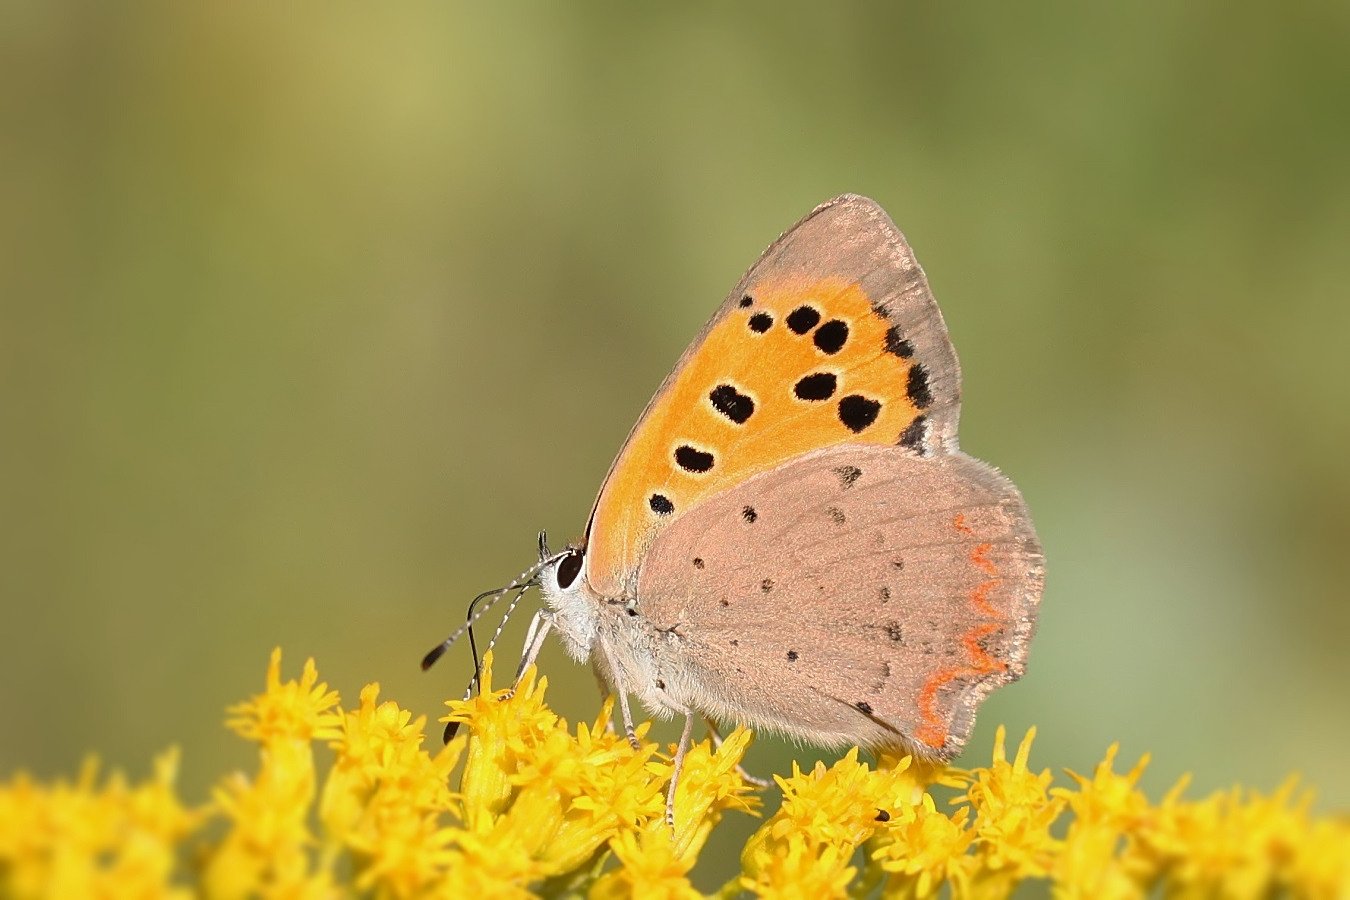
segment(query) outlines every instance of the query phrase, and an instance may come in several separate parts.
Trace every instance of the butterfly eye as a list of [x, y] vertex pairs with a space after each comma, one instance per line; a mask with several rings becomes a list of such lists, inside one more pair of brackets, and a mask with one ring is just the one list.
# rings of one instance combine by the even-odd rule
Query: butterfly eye
[[581, 570], [585, 555], [580, 550], [573, 550], [559, 562], [557, 573], [557, 580], [560, 588], [566, 590], [572, 586]]

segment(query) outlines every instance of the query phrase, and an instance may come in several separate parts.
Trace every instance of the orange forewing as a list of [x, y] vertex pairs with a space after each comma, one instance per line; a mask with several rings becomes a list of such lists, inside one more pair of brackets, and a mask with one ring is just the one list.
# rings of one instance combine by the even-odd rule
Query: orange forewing
[[[748, 304], [733, 307], [712, 325], [701, 344], [650, 407], [614, 465], [594, 511], [588, 536], [587, 571], [592, 588], [605, 596], [621, 596], [656, 530], [716, 493], [811, 450], [847, 443], [894, 445], [921, 412], [922, 396], [911, 399], [907, 390], [913, 359], [888, 350], [889, 320], [878, 311], [859, 283], [839, 278], [812, 279], [792, 276], [760, 283]], [[711, 394], [721, 385], [730, 385], [753, 402], [753, 412], [740, 424], [717, 409]], [[834, 375], [834, 387], [827, 399], [801, 399], [795, 389], [804, 376]], [[834, 353], [817, 346], [816, 331], [828, 322], [843, 322], [848, 336]], [[787, 325], [790, 314], [806, 306], [821, 316], [815, 326], [800, 335]], [[699, 454], [701, 470], [711, 454], [711, 465], [701, 472], [680, 464], [676, 454], [682, 446]], [[841, 402], [848, 397], [869, 411], [879, 403], [872, 416], [850, 417], [841, 412]], [[663, 513], [653, 508], [654, 494], [671, 507]]]

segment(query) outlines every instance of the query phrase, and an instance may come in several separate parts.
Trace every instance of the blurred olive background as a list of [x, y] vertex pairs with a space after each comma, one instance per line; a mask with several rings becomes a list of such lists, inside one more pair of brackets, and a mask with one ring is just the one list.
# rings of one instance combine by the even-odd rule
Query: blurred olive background
[[[468, 678], [467, 647], [424, 676], [417, 660], [462, 618], [467, 599], [530, 564], [540, 527], [558, 543], [579, 535], [600, 479], [643, 404], [695, 332], [765, 245], [817, 203], [846, 190], [876, 197], [906, 233], [927, 269], [965, 367], [964, 447], [1006, 470], [1025, 491], [1048, 552], [1048, 586], [1028, 677], [987, 703], [967, 761], [987, 760], [996, 724], [1039, 727], [1034, 763], [1086, 770], [1117, 740], [1126, 762], [1154, 753], [1146, 785], [1155, 796], [1189, 770], [1198, 793], [1239, 782], [1269, 791], [1294, 770], [1319, 787], [1320, 809], [1350, 808], [1347, 600], [1350, 275], [1350, 6], [1318, 3], [722, 4], [77, 4], [11, 0], [0, 7], [0, 485], [0, 772], [72, 773], [89, 750], [141, 777], [158, 750], [183, 745], [183, 793], [194, 799], [254, 751], [222, 729], [223, 707], [261, 689], [268, 651], [280, 644], [291, 676], [309, 654], [349, 703], [365, 682], [432, 719]], [[571, 719], [595, 715], [592, 676], [553, 646], [542, 659], [556, 707]], [[766, 739], [754, 747], [751, 769], [782, 772], [794, 749]], [[528, 614], [504, 638], [513, 660]]]

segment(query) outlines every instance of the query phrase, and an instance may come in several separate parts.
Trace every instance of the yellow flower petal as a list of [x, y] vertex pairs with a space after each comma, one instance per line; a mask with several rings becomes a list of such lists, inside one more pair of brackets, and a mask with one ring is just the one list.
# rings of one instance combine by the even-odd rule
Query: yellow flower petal
[[[675, 798], [674, 834], [663, 815], [672, 748], [647, 743], [637, 752], [608, 725], [610, 709], [572, 731], [545, 703], [546, 683], [528, 672], [515, 694], [493, 690], [485, 667], [483, 695], [450, 705], [450, 719], [465, 726], [448, 747], [426, 748], [425, 719], [380, 698], [378, 685], [367, 685], [354, 709], [343, 712], [309, 660], [297, 680], [282, 681], [279, 650], [271, 656], [264, 693], [230, 709], [229, 728], [260, 746], [256, 768], [220, 779], [209, 804], [193, 809], [175, 795], [177, 755], [165, 754], [144, 784], [132, 785], [116, 772], [103, 780], [91, 761], [74, 782], [39, 783], [21, 773], [0, 784], [0, 896], [421, 897], [531, 897], [542, 893], [612, 897], [698, 897], [691, 881], [702, 849], [727, 811], [754, 812], [757, 803], [737, 769], [751, 735], [739, 728], [716, 750], [708, 740], [690, 747]], [[990, 765], [962, 771], [890, 756], [873, 768], [852, 751], [836, 762], [777, 778], [784, 801], [741, 850], [742, 870], [719, 894], [812, 898], [866, 894], [897, 898], [1005, 896], [1026, 880], [1060, 898], [1267, 896], [1350, 898], [1350, 822], [1311, 815], [1311, 795], [1290, 780], [1269, 796], [1242, 787], [1190, 801], [1184, 780], [1155, 804], [1138, 787], [1147, 757], [1124, 774], [1115, 772], [1117, 748], [1111, 747], [1089, 778], [1072, 773], [1063, 787], [1029, 766], [1033, 730], [1009, 761], [1001, 728]], [[936, 782], [961, 791], [945, 813], [927, 790]]]

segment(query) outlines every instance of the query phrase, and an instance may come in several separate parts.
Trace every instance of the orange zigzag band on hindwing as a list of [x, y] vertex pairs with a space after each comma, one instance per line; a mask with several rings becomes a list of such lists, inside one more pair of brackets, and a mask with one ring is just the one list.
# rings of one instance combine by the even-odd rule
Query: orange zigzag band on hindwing
[[[940, 749], [946, 744], [949, 733], [937, 710], [938, 692], [953, 681], [1005, 671], [1008, 665], [994, 656], [981, 644], [984, 638], [1003, 629], [1003, 620], [990, 604], [989, 595], [1002, 581], [997, 565], [987, 557], [993, 545], [982, 542], [967, 557], [975, 567], [990, 576], [971, 591], [968, 598], [979, 613], [979, 619], [960, 639], [968, 659], [968, 663], [941, 669], [929, 676], [920, 691], [918, 703], [922, 723], [916, 733], [917, 740], [935, 749]], [[967, 536], [975, 534], [963, 515], [959, 514], [953, 518], [953, 527], [959, 534]]]

